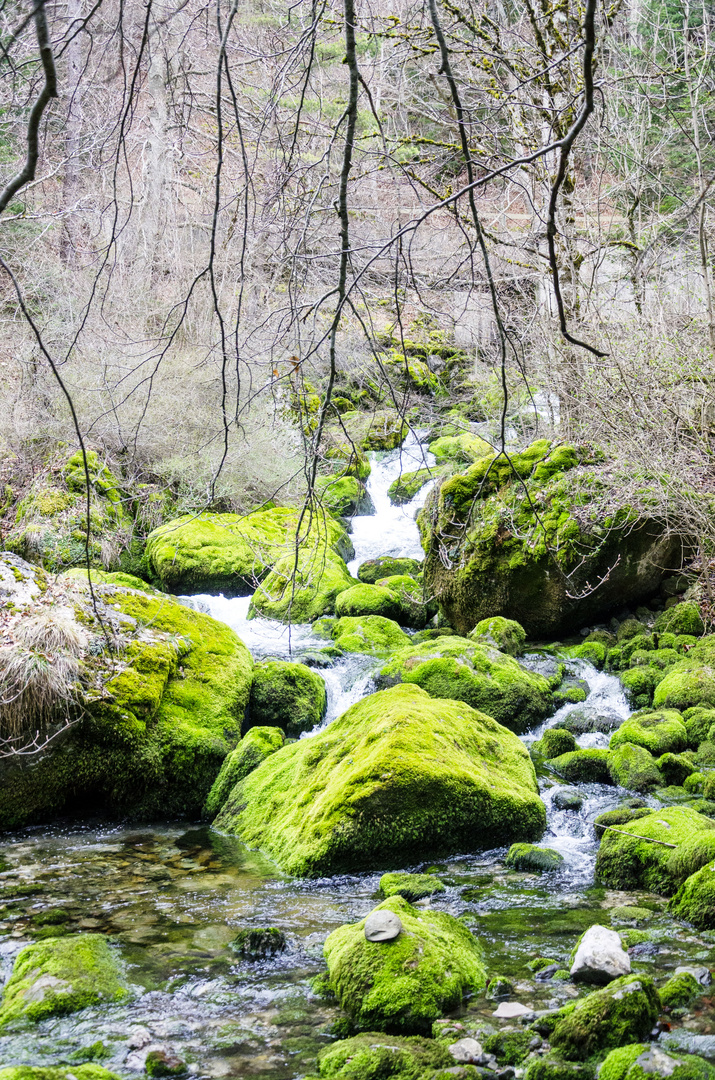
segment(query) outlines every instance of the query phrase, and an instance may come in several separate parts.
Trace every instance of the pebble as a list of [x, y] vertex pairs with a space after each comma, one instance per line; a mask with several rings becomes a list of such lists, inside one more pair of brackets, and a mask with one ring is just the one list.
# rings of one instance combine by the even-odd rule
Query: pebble
[[397, 938], [402, 929], [402, 923], [398, 916], [389, 910], [375, 910], [366, 918], [364, 926], [364, 935], [367, 940], [373, 942], [385, 942]]
[[531, 1014], [533, 1009], [518, 1002], [501, 1002], [496, 1010], [492, 1015], [496, 1018], [503, 1019], [511, 1019]]

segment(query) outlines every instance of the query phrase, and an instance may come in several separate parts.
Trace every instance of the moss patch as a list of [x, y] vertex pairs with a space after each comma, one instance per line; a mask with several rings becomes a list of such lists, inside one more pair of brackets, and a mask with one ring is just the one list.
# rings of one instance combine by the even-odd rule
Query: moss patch
[[686, 880], [669, 904], [669, 910], [679, 918], [683, 919], [702, 930], [712, 930], [715, 926], [715, 861], [704, 866]]
[[534, 845], [525, 843], [516, 843], [511, 846], [506, 857], [505, 864], [508, 868], [521, 871], [532, 871], [541, 872], [559, 869], [564, 861], [563, 856], [553, 849], [538, 847]]
[[312, 730], [322, 719], [326, 711], [327, 697], [325, 683], [321, 676], [304, 664], [286, 661], [265, 661], [255, 666], [251, 690], [249, 712], [250, 726], [278, 726], [290, 737], [298, 737], [304, 732]]
[[660, 1000], [652, 980], [648, 976], [630, 975], [615, 980], [607, 987], [588, 995], [573, 1006], [564, 1008], [550, 1036], [550, 1043], [568, 1060], [585, 1060], [601, 1050], [620, 1046], [645, 1037], [649, 1034], [660, 1013]]
[[336, 647], [346, 653], [369, 653], [377, 656], [390, 654], [403, 648], [409, 644], [409, 638], [395, 621], [379, 616], [373, 615], [358, 617], [344, 617], [331, 624], [330, 630], [332, 639]]
[[207, 797], [204, 809], [204, 818], [213, 819], [223, 806], [234, 786], [243, 779], [271, 754], [282, 748], [285, 742], [283, 731], [278, 726], [252, 727], [238, 745], [224, 760], [219, 773]]
[[414, 902], [444, 892], [446, 887], [438, 878], [431, 874], [387, 873], [380, 878], [379, 891], [386, 898], [396, 895], [400, 896], [409, 902]]
[[[671, 895], [685, 877], [707, 861], [711, 843], [715, 843], [715, 822], [687, 807], [669, 807], [618, 825], [618, 832], [604, 831], [596, 862], [596, 875], [599, 880], [613, 888], [624, 889], [644, 888]], [[657, 840], [663, 843], [653, 843], [648, 840]]]
[[377, 1080], [423, 1080], [437, 1070], [454, 1066], [454, 1060], [446, 1047], [432, 1040], [417, 1036], [399, 1037], [372, 1032], [359, 1035], [336, 1043], [321, 1050], [318, 1059], [319, 1077], [329, 1080]]

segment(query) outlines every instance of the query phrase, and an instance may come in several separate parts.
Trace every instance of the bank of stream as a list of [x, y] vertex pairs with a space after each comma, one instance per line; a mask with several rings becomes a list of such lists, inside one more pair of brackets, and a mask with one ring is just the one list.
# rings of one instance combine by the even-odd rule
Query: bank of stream
[[[0, 961], [4, 979], [24, 944], [51, 935], [84, 930], [108, 934], [119, 946], [134, 993], [129, 1003], [98, 1007], [41, 1022], [32, 1033], [0, 1035], [0, 1064], [48, 1064], [94, 1060], [128, 1078], [143, 1072], [147, 1052], [157, 1049], [174, 1052], [197, 1077], [261, 1077], [284, 1080], [312, 1071], [318, 1050], [329, 1041], [340, 1010], [313, 994], [310, 981], [323, 970], [322, 944], [337, 926], [362, 918], [376, 903], [380, 872], [305, 881], [289, 878], [260, 854], [203, 826], [170, 823], [138, 828], [84, 820], [27, 828], [2, 839], [7, 868], [0, 875]], [[633, 930], [647, 926], [648, 935], [631, 933], [631, 966], [655, 975], [672, 974], [678, 964], [715, 965], [715, 935], [698, 934], [666, 915], [664, 899], [648, 893], [616, 893], [593, 884], [597, 840], [592, 820], [624, 798], [624, 790], [596, 784], [577, 785], [584, 802], [578, 811], [556, 809], [552, 799], [561, 786], [553, 776], [540, 776], [549, 825], [541, 843], [564, 855], [560, 869], [542, 876], [505, 870], [506, 849], [458, 853], [443, 862], [390, 869], [435, 871], [448, 888], [430, 903], [465, 919], [483, 944], [488, 968], [513, 983], [512, 998], [538, 1009], [554, 1008], [580, 993], [567, 980], [537, 979], [526, 965], [533, 956], [548, 956], [562, 969], [580, 933], [593, 923]], [[376, 514], [353, 519], [354, 574], [362, 561], [380, 555], [422, 557], [414, 514], [426, 492], [399, 509], [390, 504], [386, 489], [399, 472], [417, 468], [423, 453], [414, 440], [400, 451], [374, 458], [370, 490]], [[287, 627], [261, 619], [247, 620], [248, 600], [196, 596], [189, 601], [234, 627], [256, 657], [302, 657], [325, 646], [305, 627]], [[328, 722], [373, 689], [374, 657], [347, 656], [321, 671], [328, 685]], [[566, 663], [589, 687], [586, 705], [626, 718], [630, 711], [618, 680], [580, 660]], [[272, 959], [242, 961], [229, 947], [239, 928], [277, 926], [287, 934], [288, 949]], [[707, 994], [686, 1025], [663, 1035], [697, 1052], [715, 1054], [715, 1020]], [[462, 1011], [493, 1023], [494, 1002], [482, 997], [467, 1002]], [[540, 728], [522, 737], [528, 744], [575, 706], [566, 705]], [[605, 745], [605, 736], [583, 735], [581, 746]], [[629, 918], [626, 905], [637, 905], [639, 917]], [[534, 654], [524, 662], [538, 666], [544, 658]]]

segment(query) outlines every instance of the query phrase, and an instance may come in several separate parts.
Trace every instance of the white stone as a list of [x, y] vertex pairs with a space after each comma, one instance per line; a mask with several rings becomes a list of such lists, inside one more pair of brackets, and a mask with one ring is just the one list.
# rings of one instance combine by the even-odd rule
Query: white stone
[[577, 950], [570, 972], [573, 979], [596, 983], [605, 984], [631, 972], [630, 960], [623, 947], [618, 933], [606, 927], [596, 925], [589, 928], [583, 936]]
[[530, 1014], [533, 1012], [533, 1009], [518, 1002], [501, 1002], [496, 1010], [492, 1015], [497, 1018], [504, 1019], [511, 1019]]
[[671, 1076], [680, 1063], [662, 1050], [657, 1047], [652, 1047], [640, 1055], [634, 1064], [638, 1066], [647, 1074], [653, 1074], [660, 1078]]
[[467, 1036], [448, 1046], [448, 1050], [457, 1062], [463, 1064], [476, 1064], [480, 1062], [483, 1054], [483, 1049], [480, 1043], [476, 1040]]
[[402, 923], [398, 916], [389, 910], [375, 910], [366, 918], [364, 926], [364, 935], [367, 940], [373, 942], [383, 942], [392, 940], [398, 937], [402, 929]]

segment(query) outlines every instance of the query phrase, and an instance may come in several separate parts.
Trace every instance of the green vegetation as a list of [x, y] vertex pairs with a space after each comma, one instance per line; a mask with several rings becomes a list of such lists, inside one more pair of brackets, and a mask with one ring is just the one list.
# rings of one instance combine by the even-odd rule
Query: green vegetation
[[534, 845], [525, 843], [517, 843], [510, 846], [505, 863], [508, 868], [520, 871], [532, 871], [541, 872], [559, 869], [564, 860], [562, 855], [553, 849], [538, 847]]
[[621, 1046], [648, 1036], [660, 1013], [660, 1000], [652, 979], [644, 975], [627, 975], [613, 981], [606, 987], [561, 1010], [550, 1036], [550, 1043], [568, 1060], [585, 1060], [600, 1051]]
[[382, 1033], [372, 1033], [358, 1035], [335, 1043], [321, 1050], [318, 1059], [319, 1075], [326, 1080], [364, 1080], [368, 1077], [383, 1080], [423, 1080], [437, 1070], [453, 1066], [454, 1061], [447, 1048], [432, 1040], [417, 1036], [387, 1037]]
[[[678, 806], [655, 811], [618, 825], [618, 832], [604, 830], [596, 862], [596, 877], [611, 888], [625, 889], [644, 888], [668, 895], [674, 893], [681, 882], [715, 855], [715, 822], [688, 807]], [[662, 843], [653, 843], [648, 840], [657, 840]]]
[[325, 683], [322, 677], [304, 664], [286, 661], [264, 661], [255, 666], [251, 688], [249, 714], [251, 726], [278, 726], [290, 737], [299, 737], [303, 732], [312, 730], [323, 718], [326, 709], [327, 697]]
[[409, 902], [413, 902], [445, 892], [445, 886], [438, 878], [431, 874], [387, 873], [380, 878], [379, 888], [381, 895], [386, 898], [397, 895], [402, 897]]
[[226, 757], [207, 797], [203, 813], [205, 818], [213, 819], [223, 806], [235, 785], [243, 779], [270, 755], [280, 749], [285, 743], [284, 733], [280, 727], [273, 726], [251, 728], [236, 747]]

